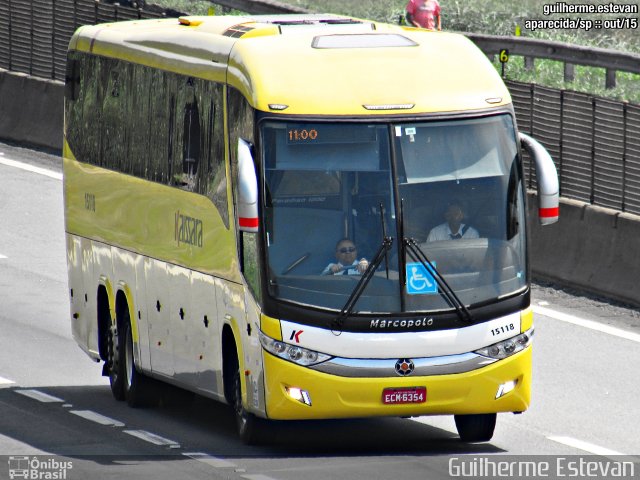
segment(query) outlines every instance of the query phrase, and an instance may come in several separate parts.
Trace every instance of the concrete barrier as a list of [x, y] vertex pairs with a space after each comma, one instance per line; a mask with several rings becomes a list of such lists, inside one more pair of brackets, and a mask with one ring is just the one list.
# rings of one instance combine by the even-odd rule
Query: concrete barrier
[[562, 198], [560, 208], [560, 219], [558, 223], [542, 227], [537, 222], [537, 197], [529, 193], [529, 223], [531, 235], [531, 265], [534, 276], [578, 288], [634, 305], [640, 305], [640, 255], [636, 243], [640, 237], [640, 216], [629, 214], [568, 199]]
[[60, 152], [62, 148], [64, 86], [62, 82], [42, 79], [0, 69], [0, 139]]

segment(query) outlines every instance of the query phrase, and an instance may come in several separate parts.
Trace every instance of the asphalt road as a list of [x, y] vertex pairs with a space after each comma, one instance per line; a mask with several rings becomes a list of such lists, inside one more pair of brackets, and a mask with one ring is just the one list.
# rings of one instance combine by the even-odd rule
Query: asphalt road
[[[107, 380], [101, 376], [101, 365], [92, 362], [76, 345], [70, 334], [62, 201], [61, 160], [57, 157], [0, 143], [0, 479], [9, 478], [28, 463], [42, 478], [89, 479], [244, 479], [248, 480], [385, 479], [487, 478], [478, 460], [465, 471], [457, 464], [478, 459], [535, 459], [537, 467], [564, 458], [585, 458], [602, 465], [626, 455], [634, 472], [625, 478], [640, 478], [640, 407], [640, 312], [550, 285], [534, 286], [535, 317], [533, 404], [523, 415], [500, 414], [493, 441], [482, 444], [460, 443], [451, 417], [432, 417], [416, 419], [378, 419], [275, 424], [272, 429], [273, 441], [269, 446], [246, 447], [237, 439], [231, 408], [200, 397], [185, 405], [182, 397], [153, 409], [132, 409], [112, 398]], [[590, 473], [565, 466], [566, 477], [571, 473]]]

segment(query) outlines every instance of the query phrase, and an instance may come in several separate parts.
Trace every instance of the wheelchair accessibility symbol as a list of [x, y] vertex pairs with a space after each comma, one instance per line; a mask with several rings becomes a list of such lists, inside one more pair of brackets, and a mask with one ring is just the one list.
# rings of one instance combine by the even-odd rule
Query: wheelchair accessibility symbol
[[406, 263], [407, 291], [408, 294], [436, 294], [438, 290], [437, 284], [431, 272], [421, 263]]

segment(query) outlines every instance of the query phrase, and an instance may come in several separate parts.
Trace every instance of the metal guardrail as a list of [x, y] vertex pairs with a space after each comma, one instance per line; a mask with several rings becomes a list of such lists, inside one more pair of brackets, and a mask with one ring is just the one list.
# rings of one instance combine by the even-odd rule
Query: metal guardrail
[[573, 45], [552, 41], [519, 37], [495, 36], [471, 33], [464, 34], [473, 41], [483, 52], [489, 56], [499, 55], [501, 50], [508, 49], [510, 55], [520, 55], [528, 59], [541, 58], [564, 62], [565, 81], [573, 81], [573, 65], [582, 65], [606, 68], [606, 88], [615, 88], [616, 71], [625, 71], [640, 74], [640, 54], [620, 52], [606, 49]]
[[[556, 163], [560, 177], [561, 195], [590, 203], [640, 215], [640, 106], [596, 97], [586, 94], [508, 81], [520, 129], [532, 135], [547, 147]], [[49, 79], [64, 81], [67, 44], [72, 34], [79, 25], [131, 19], [163, 17], [163, 13], [105, 3], [95, 0], [3, 0], [0, 4], [0, 68]], [[640, 73], [640, 55], [513, 37], [493, 37], [475, 34], [467, 34], [488, 55], [496, 54], [503, 48], [508, 48], [510, 53]], [[303, 13], [301, 9], [292, 9], [274, 0], [214, 0], [215, 4], [256, 13]], [[535, 173], [529, 161], [525, 159], [530, 188], [535, 186]]]

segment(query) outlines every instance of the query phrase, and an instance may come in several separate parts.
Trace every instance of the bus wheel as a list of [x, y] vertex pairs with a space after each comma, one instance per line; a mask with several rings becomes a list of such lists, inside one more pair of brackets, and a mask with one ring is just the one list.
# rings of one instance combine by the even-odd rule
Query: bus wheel
[[115, 326], [112, 325], [109, 330], [108, 339], [108, 355], [107, 364], [111, 389], [113, 395], [116, 400], [121, 401], [125, 400], [124, 381], [125, 374], [121, 342], [121, 338]]
[[242, 385], [239, 366], [237, 364], [234, 377], [234, 408], [238, 433], [242, 442], [248, 445], [255, 445], [259, 443], [260, 419], [245, 409], [242, 402]]
[[454, 415], [456, 427], [462, 441], [469, 442], [482, 442], [489, 441], [492, 437], [495, 429], [497, 414], [494, 413], [490, 414]]
[[151, 379], [138, 372], [135, 366], [133, 348], [133, 336], [128, 308], [124, 308], [123, 319], [122, 325], [124, 329], [124, 350], [121, 362], [123, 364], [124, 376], [123, 383], [124, 395], [130, 407], [137, 407], [150, 405], [151, 399]]

